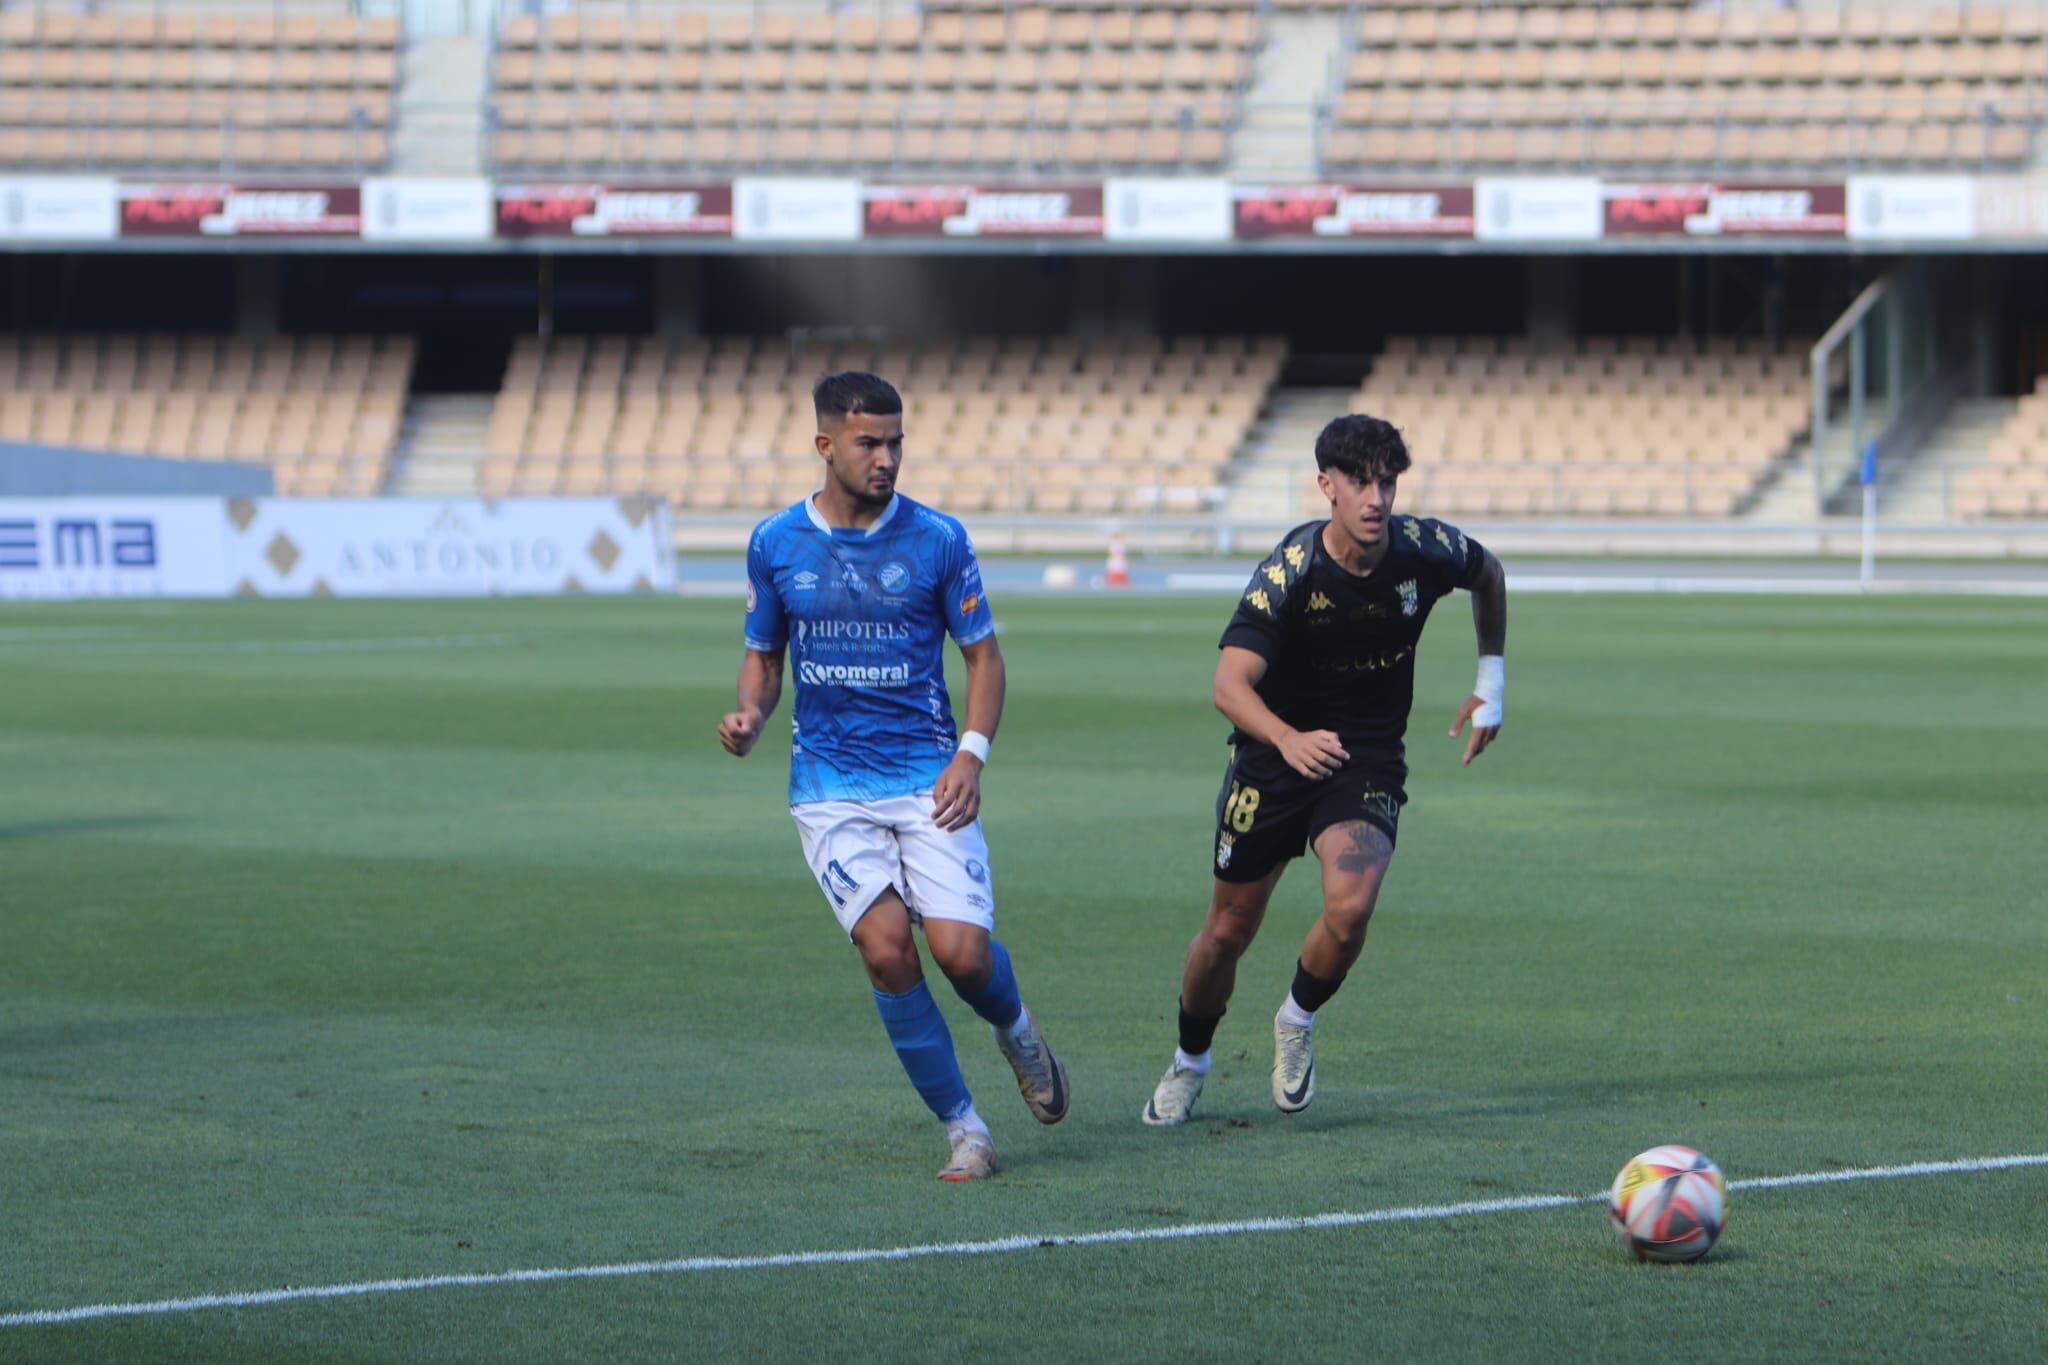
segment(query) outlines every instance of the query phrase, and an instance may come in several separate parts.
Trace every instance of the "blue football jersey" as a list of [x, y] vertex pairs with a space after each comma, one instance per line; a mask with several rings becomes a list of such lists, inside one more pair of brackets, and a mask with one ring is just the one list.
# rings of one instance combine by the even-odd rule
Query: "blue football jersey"
[[832, 528], [808, 497], [756, 526], [748, 548], [746, 647], [759, 651], [791, 650], [787, 674], [794, 678], [793, 739], [789, 799], [792, 805], [825, 800], [878, 800], [928, 790], [956, 752], [957, 737], [942, 665], [946, 634], [964, 647], [988, 637], [995, 629], [971, 542], [959, 521], [898, 494], [870, 528]]

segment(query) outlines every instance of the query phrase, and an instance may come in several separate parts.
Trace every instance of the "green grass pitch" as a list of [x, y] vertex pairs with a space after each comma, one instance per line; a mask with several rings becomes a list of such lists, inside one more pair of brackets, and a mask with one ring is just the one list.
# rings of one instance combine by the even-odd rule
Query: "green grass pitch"
[[[1160, 1133], [1136, 1116], [1170, 1049], [1179, 958], [1202, 908], [1224, 727], [1206, 697], [1225, 600], [999, 600], [1012, 693], [985, 790], [1003, 937], [1074, 1082], [1075, 1112], [1054, 1130], [1031, 1123], [986, 1032], [945, 988], [938, 992], [1008, 1169], [987, 1185], [941, 1185], [942, 1140], [890, 1055], [857, 964], [804, 870], [782, 799], [788, 710], [744, 764], [714, 742], [739, 655], [737, 603], [682, 600], [43, 606], [0, 611], [0, 1312], [429, 1275], [1056, 1234], [1598, 1190], [1637, 1149], [1685, 1141], [1742, 1177], [2048, 1150], [2048, 605], [1971, 599], [1519, 598], [1513, 606], [1508, 724], [1498, 748], [1464, 772], [1443, 729], [1472, 672], [1463, 602], [1446, 603], [1423, 648], [1402, 845], [1361, 966], [1321, 1018], [1317, 1104], [1289, 1120], [1265, 1098], [1271, 1019], [1313, 909], [1313, 876], [1292, 873], [1242, 974], [1196, 1123]], [[2037, 1357], [2048, 1331], [2048, 1169], [1737, 1192], [1721, 1248], [1692, 1268], [1634, 1265], [1591, 1205], [1400, 1224], [961, 1257], [459, 1288], [0, 1330], [0, 1359], [1174, 1358]]]

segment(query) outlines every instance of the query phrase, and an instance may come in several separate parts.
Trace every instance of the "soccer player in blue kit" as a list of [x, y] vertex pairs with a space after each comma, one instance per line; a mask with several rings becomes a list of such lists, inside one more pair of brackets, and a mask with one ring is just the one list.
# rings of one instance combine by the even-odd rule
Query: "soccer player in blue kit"
[[[1066, 1072], [1022, 1000], [1008, 952], [993, 936], [994, 896], [988, 848], [979, 822], [980, 780], [1004, 702], [1005, 670], [973, 548], [959, 521], [894, 492], [903, 452], [903, 404], [895, 388], [873, 374], [850, 372], [826, 376], [814, 387], [823, 488], [756, 526], [747, 553], [747, 611], [737, 708], [719, 722], [719, 740], [736, 757], [749, 753], [781, 696], [785, 649], [794, 657], [796, 680], [789, 801], [811, 872], [861, 957], [886, 1031], [914, 1087], [947, 1129], [952, 1153], [939, 1178], [960, 1182], [996, 1174], [998, 1153], [965, 1085], [946, 1023], [926, 983], [911, 928], [921, 926], [933, 958], [961, 998], [989, 1023], [1030, 1111], [1042, 1124], [1058, 1123], [1070, 1105]], [[966, 666], [968, 731], [957, 738], [943, 670], [943, 640], [950, 633]]]

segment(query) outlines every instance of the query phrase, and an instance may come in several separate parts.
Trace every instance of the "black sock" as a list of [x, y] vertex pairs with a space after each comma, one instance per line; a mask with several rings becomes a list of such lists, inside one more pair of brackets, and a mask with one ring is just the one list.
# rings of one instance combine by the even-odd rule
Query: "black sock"
[[1181, 1051], [1192, 1057], [1199, 1056], [1209, 1051], [1222, 1014], [1212, 1018], [1203, 1018], [1190, 1014], [1183, 1005], [1179, 1011], [1179, 1046]]
[[1332, 981], [1326, 981], [1313, 975], [1299, 961], [1291, 989], [1291, 997], [1303, 1011], [1313, 1014], [1340, 989], [1343, 978]]

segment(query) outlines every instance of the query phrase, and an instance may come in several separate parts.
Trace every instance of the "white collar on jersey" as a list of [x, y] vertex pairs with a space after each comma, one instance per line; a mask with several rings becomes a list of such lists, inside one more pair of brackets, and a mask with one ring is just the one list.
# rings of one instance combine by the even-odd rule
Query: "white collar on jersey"
[[[878, 518], [864, 533], [866, 537], [872, 537], [882, 530], [892, 519], [902, 502], [902, 494], [893, 494], [890, 501]], [[836, 529], [853, 529], [849, 528], [834, 528], [827, 522], [815, 503], [815, 493], [804, 498], [804, 506], [811, 522], [829, 538]]]

